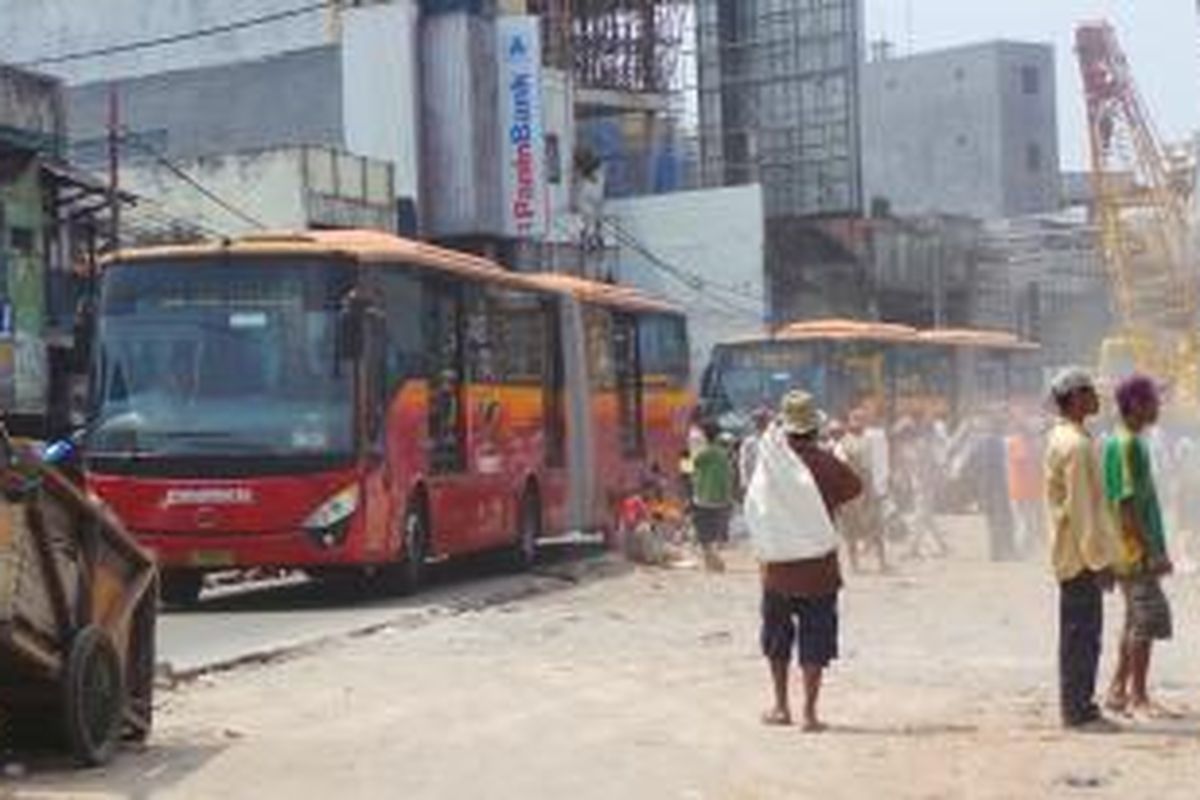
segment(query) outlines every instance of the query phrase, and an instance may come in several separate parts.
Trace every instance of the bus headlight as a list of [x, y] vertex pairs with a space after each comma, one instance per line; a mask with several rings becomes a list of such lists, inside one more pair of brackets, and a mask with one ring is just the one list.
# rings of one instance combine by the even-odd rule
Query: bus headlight
[[351, 517], [358, 510], [360, 498], [360, 487], [355, 483], [343, 489], [332, 496], [307, 518], [302, 527], [316, 538], [319, 544], [328, 547], [339, 545], [346, 535]]

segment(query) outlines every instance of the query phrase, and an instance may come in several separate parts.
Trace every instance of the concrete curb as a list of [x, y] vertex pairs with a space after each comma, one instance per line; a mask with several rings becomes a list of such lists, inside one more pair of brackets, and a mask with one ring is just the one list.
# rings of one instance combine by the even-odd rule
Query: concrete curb
[[170, 662], [160, 662], [156, 669], [156, 689], [170, 691], [202, 678], [256, 666], [265, 666], [315, 654], [340, 643], [377, 635], [386, 631], [422, 627], [444, 617], [475, 613], [514, 602], [569, 589], [588, 581], [617, 576], [630, 570], [632, 565], [615, 555], [604, 553], [532, 570], [525, 574], [494, 579], [498, 585], [477, 595], [482, 586], [478, 582], [434, 591], [447, 592], [446, 598], [434, 598], [429, 605], [416, 608], [398, 607], [394, 616], [309, 639], [275, 645], [179, 670], [174, 669]]

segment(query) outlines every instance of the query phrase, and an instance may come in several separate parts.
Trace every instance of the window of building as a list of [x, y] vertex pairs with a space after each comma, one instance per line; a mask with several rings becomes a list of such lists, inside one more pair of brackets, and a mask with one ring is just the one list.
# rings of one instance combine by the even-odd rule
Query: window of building
[[954, 71], [954, 77], [955, 81], [960, 82], [964, 81], [966, 76], [965, 70], [961, 67], [957, 67]]
[[1036, 173], [1041, 172], [1043, 157], [1041, 147], [1035, 143], [1030, 143], [1026, 149], [1026, 160], [1027, 170], [1032, 173]]
[[563, 173], [560, 140], [558, 134], [546, 134], [545, 139], [545, 156], [548, 182], [552, 185], [561, 185]]
[[1027, 95], [1036, 95], [1040, 93], [1040, 72], [1038, 68], [1034, 66], [1025, 66], [1021, 68], [1021, 81], [1023, 93]]

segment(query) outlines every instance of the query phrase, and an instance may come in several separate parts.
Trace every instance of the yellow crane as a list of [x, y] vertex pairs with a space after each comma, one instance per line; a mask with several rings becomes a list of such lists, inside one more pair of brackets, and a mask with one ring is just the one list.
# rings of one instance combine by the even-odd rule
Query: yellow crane
[[1100, 250], [1110, 278], [1119, 328], [1102, 344], [1101, 376], [1111, 381], [1136, 370], [1170, 383], [1176, 404], [1200, 408], [1200, 373], [1197, 369], [1200, 341], [1197, 311], [1197, 281], [1190, 250], [1189, 183], [1158, 137], [1112, 25], [1105, 22], [1083, 24], [1076, 30], [1076, 45], [1087, 106], [1093, 192]]

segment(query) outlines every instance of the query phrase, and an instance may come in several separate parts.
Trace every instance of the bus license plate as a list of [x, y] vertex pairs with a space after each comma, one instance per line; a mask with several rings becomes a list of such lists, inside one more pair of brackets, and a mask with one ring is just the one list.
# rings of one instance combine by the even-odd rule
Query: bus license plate
[[191, 566], [211, 568], [214, 567], [231, 567], [234, 563], [234, 558], [233, 553], [229, 551], [211, 550], [192, 551], [190, 559]]

